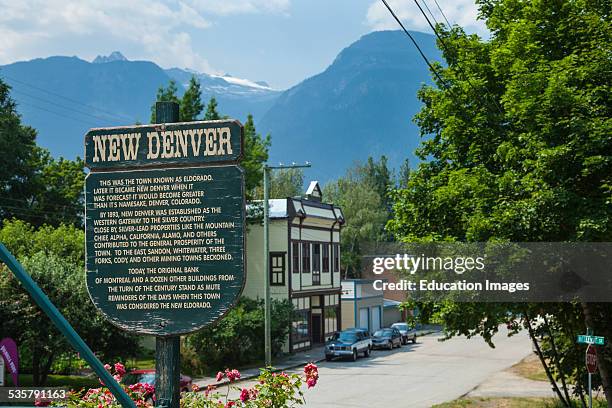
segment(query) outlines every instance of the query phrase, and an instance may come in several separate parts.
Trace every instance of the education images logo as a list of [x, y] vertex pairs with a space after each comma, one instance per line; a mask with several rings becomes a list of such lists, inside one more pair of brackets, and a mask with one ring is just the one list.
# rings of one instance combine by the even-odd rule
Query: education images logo
[[[396, 271], [402, 276], [420, 273], [449, 272], [460, 276], [473, 271], [484, 272], [486, 267], [485, 260], [486, 256], [446, 256], [448, 257], [402, 254], [397, 254], [393, 256], [373, 257], [372, 262], [372, 273], [380, 275], [388, 271]], [[513, 293], [517, 291], [529, 291], [529, 282], [493, 282], [487, 279], [482, 282], [476, 281], [459, 280], [443, 281], [432, 279], [407, 280], [403, 279], [397, 282], [387, 282], [382, 279], [376, 279], [373, 283], [373, 288], [378, 291], [390, 290], [409, 291], [502, 291]]]

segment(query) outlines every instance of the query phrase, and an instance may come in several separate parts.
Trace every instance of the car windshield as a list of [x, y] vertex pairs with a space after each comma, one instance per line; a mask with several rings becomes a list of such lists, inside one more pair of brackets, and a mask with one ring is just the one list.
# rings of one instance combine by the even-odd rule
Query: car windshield
[[339, 332], [341, 333], [336, 333], [333, 338], [333, 340], [336, 340], [344, 342], [349, 342], [351, 343], [356, 341], [357, 339], [355, 332]]
[[380, 330], [376, 331], [374, 335], [375, 337], [390, 336], [392, 335], [392, 330], [388, 329], [384, 330]]
[[392, 327], [394, 327], [398, 329], [399, 330], [408, 330], [408, 325], [404, 323], [397, 323], [392, 325]]

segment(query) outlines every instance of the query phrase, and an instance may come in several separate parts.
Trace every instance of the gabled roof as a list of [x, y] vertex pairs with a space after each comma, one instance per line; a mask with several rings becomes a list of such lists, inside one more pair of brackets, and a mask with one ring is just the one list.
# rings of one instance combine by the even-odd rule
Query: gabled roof
[[[341, 209], [331, 204], [300, 198], [288, 198], [284, 199], [269, 199], [269, 215], [270, 219], [284, 219], [296, 216], [302, 218], [306, 218], [310, 217], [324, 219], [337, 222], [338, 224], [343, 225], [345, 220]], [[254, 211], [261, 207], [257, 212], [263, 211], [261, 200], [247, 204], [247, 213], [250, 210]]]
[[307, 190], [306, 193], [307, 198], [316, 200], [321, 201], [323, 196], [322, 191], [318, 182], [319, 181], [311, 181]]

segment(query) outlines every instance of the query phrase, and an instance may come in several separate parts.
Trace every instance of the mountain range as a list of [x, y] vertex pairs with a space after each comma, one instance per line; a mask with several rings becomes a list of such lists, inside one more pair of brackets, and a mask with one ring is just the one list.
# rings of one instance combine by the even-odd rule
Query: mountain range
[[[324, 181], [338, 177], [356, 160], [365, 160], [369, 156], [388, 155], [391, 166], [398, 167], [406, 157], [416, 164], [413, 152], [419, 141], [418, 130], [411, 120], [421, 105], [415, 94], [423, 84], [430, 81], [427, 68], [403, 33], [398, 31], [380, 31], [365, 35], [339, 53], [331, 65], [324, 71], [284, 91], [273, 89], [265, 81], [255, 81], [224, 75], [213, 75], [180, 68], [164, 69], [150, 61], [129, 61], [119, 52], [97, 57], [91, 62], [75, 57], [57, 56], [13, 63], [0, 67], [0, 77], [12, 87], [12, 94], [25, 123], [38, 129], [38, 143], [49, 149], [54, 156], [74, 157], [83, 153], [83, 136], [89, 128], [147, 123], [150, 116], [150, 109], [158, 88], [175, 79], [181, 95], [193, 74], [200, 80], [204, 101], [215, 95], [222, 114], [244, 121], [248, 113], [253, 113], [259, 133], [272, 135], [271, 163], [311, 161], [313, 166], [306, 176]], [[411, 32], [430, 59], [440, 59], [433, 35]]]

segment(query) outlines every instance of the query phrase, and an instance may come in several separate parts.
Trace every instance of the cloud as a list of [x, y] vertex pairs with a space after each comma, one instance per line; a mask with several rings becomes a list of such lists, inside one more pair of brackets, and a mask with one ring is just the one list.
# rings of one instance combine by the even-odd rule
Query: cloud
[[152, 60], [164, 67], [179, 66], [211, 73], [219, 73], [193, 49], [192, 35], [215, 24], [209, 17], [233, 14], [256, 13], [287, 13], [289, 0], [135, 0], [83, 0], [79, 1], [53, 0], [0, 0], [0, 64], [38, 57], [61, 54], [76, 55], [92, 60], [97, 54], [117, 50], [122, 51], [130, 59], [143, 59]]
[[240, 14], [265, 13], [270, 13], [287, 14], [290, 4], [290, 0], [191, 0], [190, 3], [194, 8], [207, 13], [219, 15]]
[[[478, 14], [478, 9], [474, 0], [437, 0], [440, 7], [451, 24], [457, 24], [464, 28], [468, 33], [475, 33], [488, 38], [488, 31], [483, 21], [477, 20]], [[431, 29], [415, 3], [414, 0], [387, 0], [391, 7], [407, 29], [431, 33]], [[375, 1], [369, 6], [366, 17], [366, 24], [375, 30], [398, 29], [400, 28], [389, 12], [381, 1]], [[430, 19], [435, 24], [424, 5], [428, 6], [436, 20], [440, 22], [446, 23], [435, 2], [431, 0], [420, 0], [421, 6]]]

